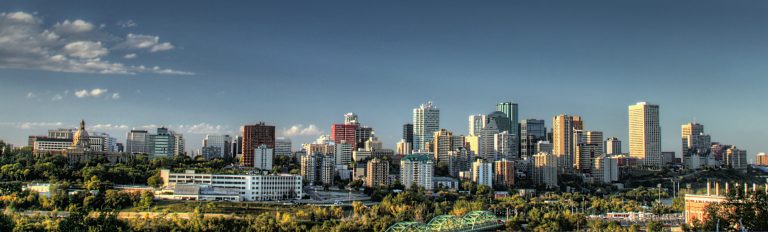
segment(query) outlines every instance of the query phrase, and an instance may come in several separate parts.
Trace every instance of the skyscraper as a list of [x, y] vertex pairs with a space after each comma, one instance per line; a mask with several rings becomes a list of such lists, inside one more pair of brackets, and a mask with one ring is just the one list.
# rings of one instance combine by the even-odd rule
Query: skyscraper
[[345, 114], [344, 117], [345, 117], [344, 124], [359, 125], [358, 116], [355, 114], [350, 112], [350, 113]]
[[412, 144], [413, 144], [414, 140], [413, 128], [413, 124], [408, 123], [403, 125], [403, 135], [402, 140], [403, 138], [405, 143], [406, 142]]
[[638, 159], [643, 160], [644, 165], [657, 167], [661, 166], [661, 130], [659, 120], [659, 106], [646, 103], [647, 102], [641, 102], [628, 106], [629, 122], [629, 140], [630, 156]]
[[515, 160], [519, 158], [518, 149], [516, 145], [515, 141], [518, 141], [515, 135], [507, 131], [505, 131], [494, 134], [494, 148], [496, 155], [496, 160], [503, 159]]
[[154, 157], [172, 157], [176, 148], [175, 144], [176, 140], [173, 132], [168, 129], [169, 128], [163, 127], [159, 127], [161, 128], [157, 128], [157, 134], [150, 135], [151, 147], [151, 155]]
[[552, 140], [553, 147], [552, 154], [558, 157], [559, 166], [562, 171], [567, 171], [573, 166], [574, 146], [574, 139], [573, 137], [577, 119], [579, 127], [583, 125], [579, 116], [562, 115], [553, 116], [553, 142]]
[[227, 157], [232, 155], [231, 152], [231, 146], [232, 138], [228, 135], [216, 135], [210, 134], [205, 136], [203, 140], [203, 147], [219, 147], [219, 154], [213, 154], [213, 157], [209, 157], [211, 158], [215, 157], [222, 158]]
[[536, 146], [537, 141], [546, 141], [547, 131], [544, 120], [532, 119], [526, 119], [521, 121], [520, 126], [520, 153], [521, 157], [530, 157], [537, 153]]
[[494, 175], [493, 168], [493, 163], [480, 159], [476, 159], [472, 164], [472, 181], [476, 182], [479, 185], [485, 185], [489, 187], [493, 187], [493, 179]]
[[[481, 158], [487, 160], [492, 161], [496, 160], [496, 152], [495, 135], [499, 133], [499, 131], [495, 121], [491, 120], [480, 132], [479, 138], [477, 140], [477, 155]], [[474, 140], [470, 142], [475, 142]]]
[[356, 148], [355, 150], [362, 148], [367, 148], [365, 145], [366, 141], [368, 141], [371, 137], [373, 133], [373, 128], [365, 126], [358, 126], [355, 131], [356, 144]]
[[621, 142], [618, 138], [614, 137], [613, 137], [606, 139], [605, 146], [605, 154], [609, 156], [621, 154]]
[[470, 136], [475, 136], [479, 135], [481, 129], [485, 127], [487, 120], [486, 115], [480, 114], [476, 114], [478, 115], [470, 115], [469, 118], [469, 128], [468, 126]]
[[274, 155], [277, 156], [288, 156], [292, 155], [292, 143], [291, 139], [283, 137], [279, 137], [275, 139], [275, 144]]
[[514, 187], [515, 171], [514, 166], [514, 162], [506, 159], [502, 159], [494, 162], [494, 178], [493, 182], [497, 185], [502, 185], [506, 187]]
[[259, 122], [261, 123], [250, 125], [245, 125], [241, 128], [242, 136], [242, 157], [240, 162], [242, 166], [253, 167], [255, 159], [254, 156], [255, 149], [264, 143], [268, 148], [275, 149], [275, 126], [267, 125], [263, 122]]
[[414, 150], [425, 150], [424, 144], [427, 142], [431, 142], [435, 131], [439, 130], [440, 124], [440, 113], [439, 109], [435, 106], [434, 107], [431, 101], [423, 104], [418, 108], [413, 109], [413, 126], [414, 142], [413, 144]]
[[[356, 136], [358, 125], [356, 124], [333, 124], [331, 130], [331, 140], [338, 144], [344, 141], [348, 144], [352, 145], [353, 150], [356, 150], [358, 147]], [[360, 147], [363, 147], [361, 143]]]
[[682, 155], [684, 156], [696, 154], [699, 155], [707, 155], [711, 146], [711, 136], [704, 134], [704, 127], [702, 124], [691, 122], [692, 123], [685, 124], [681, 126], [682, 146]]
[[544, 185], [548, 188], [557, 187], [558, 185], [558, 164], [562, 162], [557, 161], [558, 157], [545, 152], [540, 152], [533, 156], [534, 163], [533, 174], [533, 180], [535, 184]]
[[501, 129], [509, 131], [511, 135], [512, 134], [518, 135], [519, 133], [518, 120], [519, 122], [518, 113], [518, 104], [511, 102], [501, 102], [496, 105], [496, 110], [502, 112], [506, 115], [509, 120], [509, 127]]
[[445, 129], [441, 129], [438, 131], [434, 132], [434, 141], [435, 142], [431, 143], [432, 147], [432, 151], [435, 160], [437, 164], [449, 164], [449, 152], [454, 151], [456, 148], [464, 146], [464, 141], [463, 137], [457, 135], [453, 135], [452, 132]]
[[127, 134], [126, 147], [126, 152], [134, 154], [150, 154], [149, 147], [149, 135], [148, 131], [144, 130], [132, 130]]

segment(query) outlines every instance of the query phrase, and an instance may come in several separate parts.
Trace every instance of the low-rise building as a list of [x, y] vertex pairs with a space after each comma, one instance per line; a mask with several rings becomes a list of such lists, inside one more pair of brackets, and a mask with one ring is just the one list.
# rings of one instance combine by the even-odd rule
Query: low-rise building
[[193, 170], [188, 170], [183, 173], [173, 173], [166, 169], [162, 169], [160, 173], [163, 180], [163, 185], [166, 189], [173, 190], [173, 195], [176, 195], [177, 185], [195, 185], [199, 186], [198, 188], [188, 187], [181, 187], [181, 195], [190, 195], [179, 198], [184, 199], [193, 199], [192, 195], [196, 192], [198, 200], [211, 199], [206, 196], [212, 193], [227, 195], [232, 195], [232, 191], [236, 192], [240, 199], [236, 199], [229, 197], [222, 197], [221, 200], [249, 201], [265, 201], [291, 199], [300, 199], [302, 195], [302, 177], [298, 175], [281, 174], [275, 175], [247, 174], [238, 175], [228, 174], [209, 174], [197, 173]]

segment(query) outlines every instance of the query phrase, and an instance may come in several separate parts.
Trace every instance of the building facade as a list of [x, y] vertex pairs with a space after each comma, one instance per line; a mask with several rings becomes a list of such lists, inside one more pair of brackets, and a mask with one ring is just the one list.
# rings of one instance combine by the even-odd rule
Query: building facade
[[640, 102], [628, 107], [629, 121], [629, 153], [631, 157], [641, 160], [645, 166], [650, 166], [661, 167], [661, 131], [659, 115], [659, 106], [646, 103], [647, 102]]
[[427, 150], [424, 146], [426, 142], [431, 142], [435, 131], [439, 130], [440, 124], [440, 110], [435, 106], [434, 106], [431, 101], [421, 105], [419, 108], [413, 109], [413, 144], [414, 150]]
[[240, 162], [242, 166], [251, 167], [255, 165], [254, 160], [255, 162], [254, 152], [259, 146], [263, 144], [272, 149], [275, 149], [275, 126], [267, 125], [263, 122], [251, 125], [245, 125], [241, 127], [242, 137], [242, 156]]
[[193, 170], [188, 170], [183, 173], [173, 173], [166, 169], [160, 172], [165, 187], [174, 187], [178, 185], [190, 185], [209, 186], [229, 190], [233, 190], [239, 195], [241, 200], [248, 201], [268, 201], [290, 199], [299, 199], [303, 196], [302, 189], [302, 177], [298, 175], [290, 175], [286, 174], [274, 175], [259, 175], [255, 174], [241, 175], [205, 174], [197, 173]]
[[422, 187], [426, 190], [429, 191], [433, 190], [433, 180], [434, 162], [428, 154], [411, 154], [403, 157], [400, 162], [400, 173], [401, 183], [407, 188], [414, 186]]

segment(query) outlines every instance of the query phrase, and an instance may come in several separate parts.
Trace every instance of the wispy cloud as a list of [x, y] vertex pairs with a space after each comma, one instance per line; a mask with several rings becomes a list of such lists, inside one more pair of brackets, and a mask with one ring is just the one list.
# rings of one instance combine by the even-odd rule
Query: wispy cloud
[[91, 128], [99, 130], [126, 130], [130, 128], [126, 125], [122, 124], [97, 124], [92, 126], [91, 127]]
[[[78, 90], [74, 92], [74, 94], [77, 98], [96, 97], [96, 98], [101, 96], [107, 93], [108, 89], [95, 88], [90, 90], [84, 89]], [[118, 97], [119, 99], [119, 95], [118, 93]]]
[[281, 135], [289, 137], [294, 136], [316, 136], [322, 134], [322, 132], [317, 126], [313, 124], [310, 124], [307, 126], [305, 128], [303, 124], [297, 124], [287, 128], [283, 128], [282, 132], [281, 130]]
[[63, 123], [61, 122], [0, 122], [1, 127], [2, 126], [12, 126], [18, 128], [23, 129], [46, 128], [59, 127], [63, 125]]
[[[1, 12], [0, 17], [0, 68], [43, 70], [57, 72], [119, 74], [153, 73], [160, 74], [185, 75], [195, 75], [191, 72], [158, 67], [156, 66], [128, 65], [110, 60], [114, 53], [119, 57], [130, 59], [138, 57], [135, 51], [143, 51], [151, 53], [170, 50], [176, 47], [169, 42], [161, 42], [158, 36], [130, 34], [124, 37], [111, 34], [103, 30], [103, 26], [95, 27], [93, 23], [81, 19], [67, 20], [48, 26], [43, 22], [43, 17], [25, 12]], [[127, 54], [119, 54], [123, 48], [131, 48], [131, 52]]]

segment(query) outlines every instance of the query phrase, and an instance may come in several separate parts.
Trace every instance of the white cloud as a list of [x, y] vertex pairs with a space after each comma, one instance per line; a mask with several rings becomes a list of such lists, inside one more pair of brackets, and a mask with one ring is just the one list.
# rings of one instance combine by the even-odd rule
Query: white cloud
[[61, 122], [20, 122], [22, 123], [17, 123], [17, 127], [23, 129], [28, 129], [42, 127], [54, 127], [61, 126], [64, 124]]
[[206, 123], [198, 123], [200, 124], [188, 125], [178, 125], [179, 130], [183, 133], [194, 134], [225, 134], [229, 132], [227, 129], [228, 127], [221, 125], [214, 125]]
[[115, 100], [120, 98], [120, 94], [118, 93], [113, 93], [111, 97], [112, 99], [116, 99]]
[[[68, 44], [64, 46], [64, 51], [70, 56], [80, 58], [89, 58], [87, 59], [94, 58], [104, 56], [109, 53], [106, 48], [102, 47], [101, 42], [83, 41], [73, 42]], [[58, 57], [57, 60], [62, 58]]]
[[[99, 97], [108, 92], [108, 89], [95, 88], [90, 90], [85, 89], [77, 90], [74, 93], [77, 98], [95, 97]], [[119, 93], [116, 93], [112, 95], [113, 99], [118, 99], [119, 97]], [[114, 97], [117, 96], [117, 98]]]
[[171, 43], [167, 42], [160, 43], [159, 36], [144, 35], [138, 34], [128, 34], [124, 43], [118, 46], [122, 48], [143, 49], [149, 49], [150, 52], [154, 52], [170, 50], [175, 47]]
[[67, 33], [78, 33], [91, 31], [94, 27], [95, 26], [91, 23], [79, 19], [72, 21], [66, 20], [62, 22], [58, 23], [56, 23], [53, 27], [57, 32], [66, 34]]
[[125, 130], [129, 128], [127, 125], [115, 124], [97, 124], [92, 126], [93, 129], [104, 130]]
[[[46, 26], [41, 17], [24, 12], [12, 12], [10, 13], [0, 13], [0, 68], [41, 70], [57, 72], [113, 74], [127, 74], [148, 73], [182, 75], [191, 75], [195, 73], [164, 68], [151, 69], [140, 66], [127, 65], [109, 60], [110, 47], [120, 48], [115, 41], [119, 37], [95, 28], [92, 23], [81, 20], [70, 21], [66, 20], [51, 26]], [[154, 52], [172, 49], [173, 45], [167, 42], [160, 43], [158, 36], [149, 36], [148, 43], [141, 44], [147, 51]], [[74, 32], [88, 32], [86, 33], [72, 33]]]
[[63, 98], [64, 97], [60, 94], [55, 94], [52, 98], [51, 100], [54, 101], [62, 100]]
[[289, 128], [284, 128], [282, 131], [281, 135], [284, 136], [316, 136], [322, 134], [322, 132], [316, 125], [312, 124], [308, 125], [310, 126], [305, 127], [301, 124], [298, 124], [294, 125]]
[[123, 58], [128, 59], [132, 59], [137, 58], [137, 54], [133, 53], [129, 53], [131, 54], [127, 54], [123, 56]]
[[118, 22], [117, 25], [123, 28], [128, 28], [135, 27], [139, 26], [132, 20], [123, 20]]
[[36, 94], [32, 92], [28, 92], [26, 95], [26, 98], [29, 99], [36, 98], [37, 96]]

